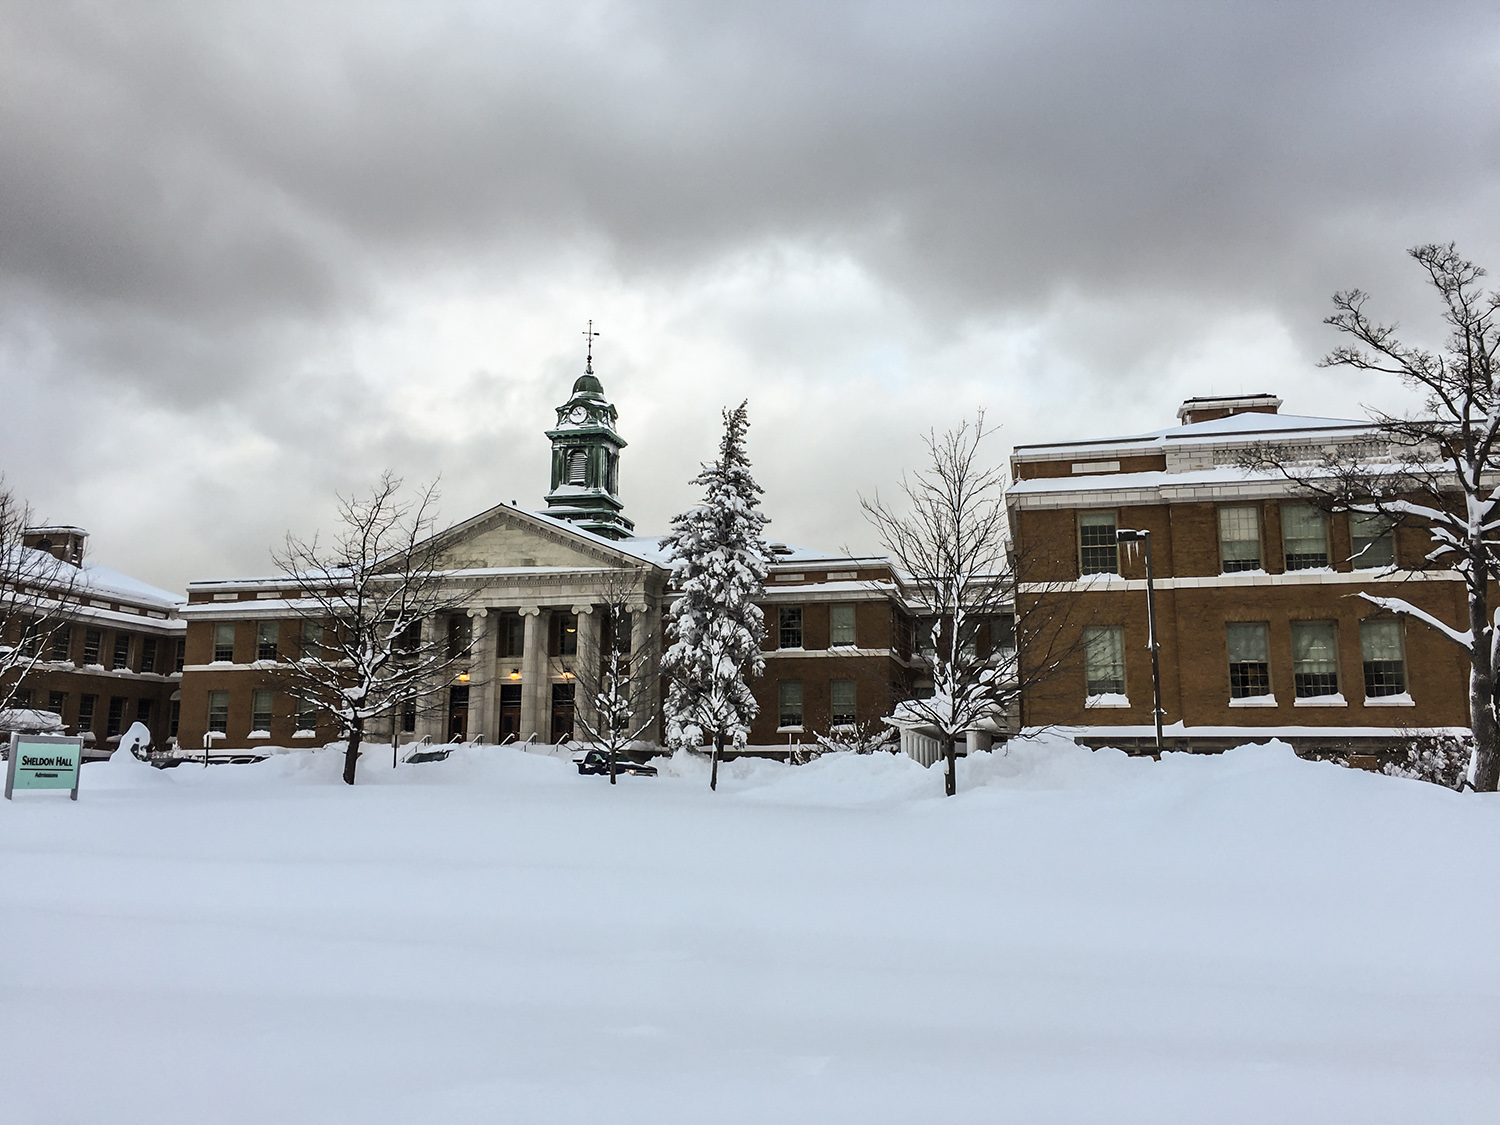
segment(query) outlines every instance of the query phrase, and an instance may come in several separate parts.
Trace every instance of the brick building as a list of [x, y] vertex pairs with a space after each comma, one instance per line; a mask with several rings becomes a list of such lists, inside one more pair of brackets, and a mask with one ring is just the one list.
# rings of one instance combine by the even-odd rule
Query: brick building
[[179, 686], [183, 664], [184, 623], [178, 617], [183, 598], [148, 585], [112, 569], [85, 559], [87, 532], [77, 527], [30, 527], [23, 533], [23, 549], [48, 552], [67, 565], [56, 572], [58, 586], [48, 596], [57, 598], [59, 619], [31, 671], [22, 678], [11, 704], [14, 709], [56, 713], [67, 733], [84, 736], [87, 756], [101, 756], [118, 744], [120, 735], [137, 720], [151, 729], [154, 746], [164, 746], [178, 733]]
[[1247, 452], [1260, 443], [1272, 444], [1287, 458], [1314, 464], [1326, 450], [1357, 448], [1366, 456], [1379, 456], [1379, 437], [1366, 422], [1282, 415], [1274, 396], [1191, 399], [1178, 411], [1180, 426], [1138, 436], [1015, 447], [1007, 502], [1018, 559], [1017, 613], [1042, 618], [1056, 598], [1071, 601], [1062, 645], [1077, 653], [1058, 674], [1029, 688], [1023, 699], [1023, 724], [1077, 728], [1081, 742], [1144, 746], [1152, 739], [1152, 690], [1143, 559], [1116, 538], [1119, 529], [1149, 530], [1153, 545], [1163, 704], [1169, 745], [1211, 750], [1273, 729], [1310, 752], [1382, 747], [1411, 729], [1467, 727], [1467, 658], [1433, 629], [1393, 616], [1356, 595], [1362, 592], [1400, 597], [1462, 630], [1467, 620], [1466, 588], [1451, 571], [1427, 569], [1428, 533], [1373, 517], [1323, 511], [1285, 479], [1241, 468]]

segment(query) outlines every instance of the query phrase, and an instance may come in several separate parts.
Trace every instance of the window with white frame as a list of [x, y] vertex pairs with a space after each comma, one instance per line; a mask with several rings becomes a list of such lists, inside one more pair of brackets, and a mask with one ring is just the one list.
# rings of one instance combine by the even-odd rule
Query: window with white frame
[[1286, 571], [1326, 568], [1329, 564], [1328, 533], [1328, 521], [1326, 513], [1311, 504], [1295, 503], [1281, 506], [1285, 564]]
[[1229, 573], [1258, 570], [1262, 567], [1259, 510], [1254, 506], [1227, 506], [1218, 508], [1218, 514], [1222, 572]]
[[803, 724], [803, 684], [800, 680], [781, 680], [778, 685], [779, 728], [800, 728]]
[[1084, 575], [1097, 574], [1117, 574], [1119, 570], [1118, 564], [1117, 521], [1116, 512], [1112, 511], [1082, 511], [1078, 515], [1080, 572]]
[[129, 670], [131, 638], [129, 633], [121, 631], [116, 633], [113, 650], [112, 669], [117, 670]]
[[784, 606], [779, 608], [779, 649], [799, 649], [803, 647], [803, 611], [801, 606]]
[[229, 693], [225, 691], [210, 691], [208, 695], [208, 728], [210, 732], [226, 733], [229, 701]]
[[837, 679], [830, 682], [831, 723], [835, 726], [843, 726], [854, 725], [857, 721], [856, 690], [856, 681], [852, 679]]
[[252, 708], [251, 725], [253, 731], [269, 731], [272, 721], [274, 696], [271, 690], [259, 689], [252, 692]]
[[850, 603], [830, 606], [830, 646], [852, 646], [856, 645], [855, 622], [855, 606]]
[[309, 620], [303, 620], [301, 634], [301, 655], [305, 658], [321, 658], [323, 654], [324, 627], [321, 622]]
[[1384, 514], [1352, 512], [1350, 516], [1351, 543], [1352, 549], [1351, 562], [1355, 569], [1382, 569], [1394, 566], [1394, 521]]
[[273, 621], [262, 621], [257, 624], [257, 650], [256, 659], [260, 661], [276, 661], [278, 657], [279, 622]]
[[1299, 698], [1313, 698], [1340, 694], [1337, 655], [1337, 632], [1335, 623], [1330, 621], [1298, 621], [1291, 624], [1291, 630], [1295, 695]]
[[1269, 677], [1267, 627], [1266, 623], [1229, 623], [1226, 627], [1231, 695], [1233, 699], [1253, 698], [1272, 695]]
[[1400, 623], [1393, 619], [1372, 619], [1363, 620], [1360, 626], [1365, 698], [1378, 698], [1404, 694], [1407, 690]]
[[1122, 626], [1087, 626], [1084, 631], [1084, 639], [1087, 691], [1088, 696], [1125, 695], [1124, 639]]
[[219, 623], [214, 626], [213, 643], [213, 662], [233, 662], [234, 656], [234, 644], [235, 626], [231, 623]]

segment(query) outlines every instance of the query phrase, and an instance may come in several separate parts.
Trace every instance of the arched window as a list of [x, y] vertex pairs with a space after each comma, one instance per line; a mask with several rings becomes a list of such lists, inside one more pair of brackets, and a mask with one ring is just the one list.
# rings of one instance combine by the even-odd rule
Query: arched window
[[587, 467], [588, 455], [585, 449], [574, 449], [569, 456], [569, 464], [567, 482], [571, 485], [587, 485]]

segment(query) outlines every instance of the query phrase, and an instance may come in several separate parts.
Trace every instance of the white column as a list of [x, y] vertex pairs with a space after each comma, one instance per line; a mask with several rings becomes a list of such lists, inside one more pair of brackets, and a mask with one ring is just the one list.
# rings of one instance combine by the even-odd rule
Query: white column
[[498, 700], [499, 692], [496, 672], [498, 618], [482, 608], [468, 610], [473, 630], [469, 666], [470, 672], [469, 736], [471, 741], [496, 742], [498, 729]]
[[570, 607], [577, 620], [577, 653], [574, 662], [575, 698], [575, 730], [577, 735], [586, 735], [586, 730], [592, 730], [597, 719], [594, 694], [598, 686], [600, 662], [601, 614], [595, 613], [593, 604], [578, 604]]
[[661, 631], [662, 623], [660, 609], [645, 601], [631, 605], [632, 623], [632, 708], [637, 717], [651, 715], [651, 722], [639, 736], [643, 741], [661, 743], [664, 733], [661, 712], [660, 656], [662, 649]]
[[534, 606], [521, 608], [525, 623], [522, 669], [522, 699], [519, 738], [524, 742], [534, 734], [539, 742], [547, 742], [550, 729], [550, 685], [549, 681], [547, 647], [550, 612]]

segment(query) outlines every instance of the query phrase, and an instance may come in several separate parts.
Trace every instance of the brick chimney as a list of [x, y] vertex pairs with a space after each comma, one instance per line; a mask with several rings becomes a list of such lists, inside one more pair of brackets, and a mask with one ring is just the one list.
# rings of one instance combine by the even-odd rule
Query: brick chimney
[[1183, 403], [1176, 414], [1180, 423], [1186, 425], [1215, 420], [1240, 413], [1251, 412], [1276, 414], [1283, 401], [1269, 393], [1228, 397], [1212, 397], [1190, 398]]
[[24, 529], [22, 537], [23, 546], [48, 552], [58, 559], [76, 566], [82, 566], [85, 542], [89, 533], [80, 528], [68, 526], [50, 526], [46, 527], [28, 527]]

